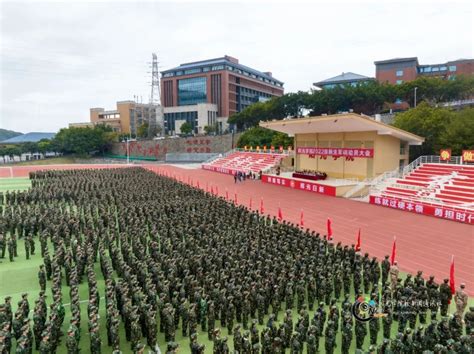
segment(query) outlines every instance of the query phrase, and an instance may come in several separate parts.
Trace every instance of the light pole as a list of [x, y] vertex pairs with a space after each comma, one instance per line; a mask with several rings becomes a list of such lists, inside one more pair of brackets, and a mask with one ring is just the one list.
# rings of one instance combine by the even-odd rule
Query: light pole
[[418, 87], [415, 87], [414, 90], [414, 108], [416, 108], [417, 104], [417, 91]]

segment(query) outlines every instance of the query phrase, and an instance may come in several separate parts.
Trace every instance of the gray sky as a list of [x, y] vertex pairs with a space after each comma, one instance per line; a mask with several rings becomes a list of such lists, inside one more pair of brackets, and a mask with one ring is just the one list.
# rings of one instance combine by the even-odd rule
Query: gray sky
[[88, 121], [90, 106], [114, 110], [116, 101], [132, 99], [135, 94], [149, 101], [149, 65], [152, 51], [158, 54], [161, 70], [187, 62], [229, 55], [237, 57], [242, 64], [264, 71], [272, 71], [274, 76], [285, 83], [285, 92], [308, 90], [314, 82], [349, 71], [369, 76], [375, 76], [374, 61], [397, 57], [418, 56], [420, 63], [428, 64], [473, 57], [473, 5], [466, 1], [451, 2], [413, 1], [391, 2], [371, 1], [367, 3], [357, 2], [280, 3], [249, 1], [239, 3], [205, 2], [182, 3], [156, 2], [131, 3], [127, 2], [83, 3], [67, 1], [51, 3], [33, 2], [24, 3], [0, 2], [1, 83], [0, 102], [0, 128], [22, 131], [55, 131], [71, 122]]

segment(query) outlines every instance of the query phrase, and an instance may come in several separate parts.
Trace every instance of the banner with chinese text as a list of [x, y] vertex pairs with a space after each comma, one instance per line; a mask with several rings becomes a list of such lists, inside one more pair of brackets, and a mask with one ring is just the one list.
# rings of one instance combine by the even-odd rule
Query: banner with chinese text
[[451, 159], [451, 149], [441, 149], [440, 152], [440, 160], [445, 161], [447, 161]]
[[474, 162], [474, 150], [463, 150], [462, 153], [462, 158], [463, 162]]
[[314, 155], [322, 156], [343, 157], [351, 157], [370, 158], [374, 158], [374, 149], [370, 148], [331, 148], [309, 147], [298, 147], [296, 151], [298, 155], [299, 154]]
[[317, 183], [295, 180], [294, 179], [268, 175], [262, 175], [262, 182], [291, 188], [331, 196], [336, 196], [336, 187]]
[[370, 204], [378, 205], [409, 212], [436, 217], [439, 218], [469, 224], [474, 224], [474, 211], [468, 211], [470, 210], [452, 208], [441, 206], [436, 206], [421, 202], [409, 201], [393, 197], [377, 196], [370, 195]]

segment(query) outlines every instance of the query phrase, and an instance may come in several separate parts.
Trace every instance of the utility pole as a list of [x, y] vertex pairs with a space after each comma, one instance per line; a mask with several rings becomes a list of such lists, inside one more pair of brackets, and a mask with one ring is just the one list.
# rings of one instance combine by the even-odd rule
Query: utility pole
[[148, 110], [148, 133], [149, 139], [155, 134], [156, 130], [158, 109], [160, 108], [160, 89], [159, 85], [160, 83], [158, 65], [158, 61], [156, 53], [152, 53], [152, 62], [151, 64], [152, 68], [151, 75], [152, 75], [151, 82], [151, 87], [150, 104]]

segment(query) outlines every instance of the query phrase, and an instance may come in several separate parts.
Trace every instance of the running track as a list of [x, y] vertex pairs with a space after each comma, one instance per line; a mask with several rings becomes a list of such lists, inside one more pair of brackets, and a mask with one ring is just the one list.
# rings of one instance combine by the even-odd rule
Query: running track
[[[391, 252], [393, 237], [397, 236], [397, 261], [401, 270], [412, 273], [423, 269], [424, 276], [435, 275], [438, 282], [449, 275], [451, 256], [455, 257], [456, 289], [462, 281], [466, 284], [466, 290], [470, 296], [474, 296], [474, 226], [390, 209], [354, 201], [310, 193], [249, 180], [242, 183], [235, 184], [232, 176], [199, 169], [185, 169], [164, 165], [144, 165], [143, 167], [159, 173], [166, 173], [196, 186], [199, 181], [200, 189], [218, 189], [219, 196], [225, 196], [227, 190], [231, 200], [237, 194], [238, 203], [248, 207], [251, 197], [253, 202], [253, 209], [258, 209], [263, 197], [265, 212], [276, 217], [280, 204], [284, 219], [294, 223], [299, 223], [301, 210], [303, 210], [305, 226], [324, 234], [326, 230], [326, 219], [331, 217], [335, 243], [340, 242], [350, 245], [355, 242], [358, 229], [361, 229], [361, 244], [362, 252], [367, 252], [381, 259]], [[27, 177], [30, 171], [50, 169], [106, 168], [127, 167], [123, 165], [65, 165], [0, 167], [0, 177]]]

